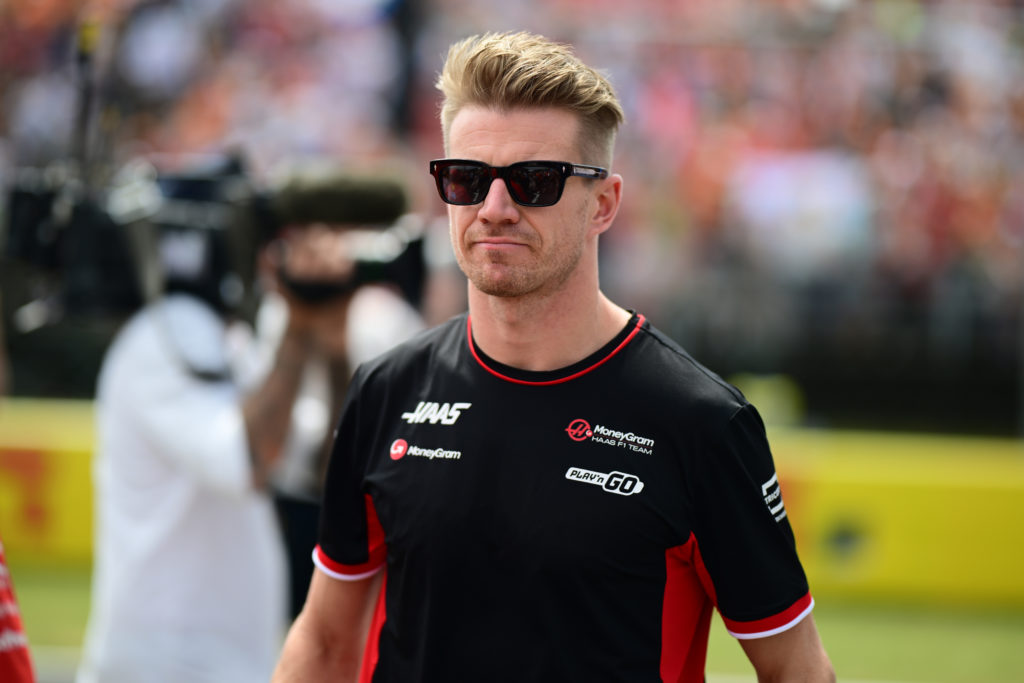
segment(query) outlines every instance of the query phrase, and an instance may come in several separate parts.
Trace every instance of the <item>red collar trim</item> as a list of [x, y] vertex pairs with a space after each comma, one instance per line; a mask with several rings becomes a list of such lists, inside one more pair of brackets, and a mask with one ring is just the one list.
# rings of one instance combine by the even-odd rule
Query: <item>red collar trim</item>
[[646, 319], [642, 314], [637, 314], [637, 318], [633, 328], [621, 342], [606, 355], [587, 367], [564, 377], [543, 381], [531, 381], [519, 379], [502, 373], [487, 365], [487, 364], [478, 352], [473, 341], [471, 319], [467, 315], [467, 340], [471, 354], [480, 366], [495, 377], [513, 383], [531, 386], [549, 386], [568, 382], [592, 371], [604, 364], [624, 348], [639, 332]]

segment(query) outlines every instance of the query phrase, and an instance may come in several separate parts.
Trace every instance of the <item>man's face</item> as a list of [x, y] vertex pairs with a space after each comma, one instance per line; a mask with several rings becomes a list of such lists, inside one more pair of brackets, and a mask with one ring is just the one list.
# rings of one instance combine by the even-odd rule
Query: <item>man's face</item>
[[[587, 243], [590, 208], [593, 202], [592, 183], [601, 182], [580, 178], [568, 178], [560, 202], [550, 207], [525, 207], [514, 203], [502, 179], [494, 179], [483, 202], [473, 206], [448, 206], [452, 244], [458, 263], [472, 284], [483, 293], [503, 297], [516, 297], [532, 294], [549, 294], [558, 291], [576, 270]], [[520, 109], [504, 112], [478, 107], [468, 107], [458, 113], [452, 122], [449, 138], [449, 157], [476, 160], [495, 166], [505, 166], [519, 161], [548, 160], [581, 163], [575, 145], [579, 123], [575, 115], [565, 110], [546, 108]]]

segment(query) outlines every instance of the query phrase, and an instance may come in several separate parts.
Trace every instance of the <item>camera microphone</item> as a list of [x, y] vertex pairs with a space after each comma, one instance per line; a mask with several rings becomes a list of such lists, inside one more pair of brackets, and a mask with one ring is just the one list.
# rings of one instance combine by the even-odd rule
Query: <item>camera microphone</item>
[[397, 179], [385, 175], [357, 174], [335, 169], [317, 172], [311, 171], [294, 173], [271, 194], [270, 205], [280, 226], [322, 223], [366, 227], [388, 227], [407, 213], [409, 203], [404, 185]]
[[282, 284], [300, 299], [312, 303], [351, 293], [364, 284], [389, 283], [396, 286], [411, 303], [419, 305], [426, 272], [423, 254], [423, 237], [419, 218], [408, 213], [409, 203], [405, 184], [395, 176], [379, 172], [353, 172], [335, 167], [306, 167], [293, 172], [273, 188], [266, 198], [277, 229], [306, 226], [319, 223], [342, 228], [347, 249], [354, 262], [354, 272], [343, 280], [299, 280], [289, 277], [282, 267], [278, 273]]

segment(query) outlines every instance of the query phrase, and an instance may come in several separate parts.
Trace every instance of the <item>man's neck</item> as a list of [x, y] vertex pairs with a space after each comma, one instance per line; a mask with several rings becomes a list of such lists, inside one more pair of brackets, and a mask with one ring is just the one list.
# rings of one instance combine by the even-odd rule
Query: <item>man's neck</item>
[[564, 296], [508, 298], [490, 296], [477, 291], [470, 284], [469, 304], [474, 342], [488, 356], [504, 364], [524, 370], [547, 371], [569, 366], [595, 352], [614, 337], [630, 319], [629, 312], [613, 303], [596, 288], [591, 296], [570, 298]]

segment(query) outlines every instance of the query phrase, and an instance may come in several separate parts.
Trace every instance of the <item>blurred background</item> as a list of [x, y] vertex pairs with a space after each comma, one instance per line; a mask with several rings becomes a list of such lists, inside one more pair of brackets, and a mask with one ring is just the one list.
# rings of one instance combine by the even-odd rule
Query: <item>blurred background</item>
[[[426, 170], [428, 159], [442, 156], [434, 81], [450, 41], [484, 30], [528, 29], [574, 44], [581, 57], [609, 74], [627, 110], [613, 169], [625, 176], [624, 209], [601, 245], [603, 289], [615, 302], [641, 311], [703, 362], [742, 388], [765, 415], [802, 555], [818, 602], [818, 623], [842, 681], [1024, 681], [1024, 298], [1024, 1], [816, 0], [105, 0], [0, 0], [0, 183], [5, 195], [38, 179], [71, 177], [101, 195], [123, 165], [147, 155], [238, 152], [254, 182], [270, 186], [290, 169], [328, 159], [353, 169], [386, 166], [407, 178], [412, 210], [434, 225], [445, 216]], [[1, 278], [8, 395], [0, 406], [0, 527], [40, 673], [59, 682], [74, 661], [87, 609], [91, 522], [91, 400], [99, 361], [119, 318], [106, 310], [76, 314], [51, 303], [55, 287], [82, 287], [56, 272], [44, 278], [7, 262]], [[711, 681], [748, 680], [740, 649], [717, 629], [710, 657]], [[430, 323], [462, 305], [460, 286], [437, 288], [422, 304]], [[441, 274], [452, 269], [442, 228], [427, 264]], [[10, 202], [0, 201], [0, 223], [13, 235]]]

